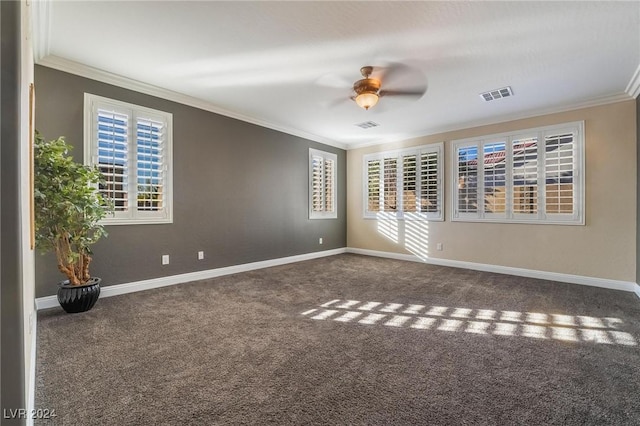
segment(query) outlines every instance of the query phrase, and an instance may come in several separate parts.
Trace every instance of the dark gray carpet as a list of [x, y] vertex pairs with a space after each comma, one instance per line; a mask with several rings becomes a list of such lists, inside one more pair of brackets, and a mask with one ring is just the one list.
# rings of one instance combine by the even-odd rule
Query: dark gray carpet
[[39, 313], [36, 406], [56, 410], [55, 424], [88, 425], [195, 424], [362, 424], [385, 425], [431, 424], [438, 425], [512, 424], [627, 425], [640, 423], [640, 301], [633, 293], [355, 255], [341, 255], [100, 300], [88, 314], [65, 315], [59, 308]]

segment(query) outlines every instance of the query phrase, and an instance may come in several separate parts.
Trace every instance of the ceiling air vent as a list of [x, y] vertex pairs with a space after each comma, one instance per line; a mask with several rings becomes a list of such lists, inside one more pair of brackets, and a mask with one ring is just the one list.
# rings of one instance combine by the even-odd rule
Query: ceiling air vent
[[480, 94], [481, 98], [488, 102], [494, 100], [503, 98], [513, 96], [512, 88], [509, 86], [502, 88], [493, 90], [486, 92]]
[[361, 123], [355, 124], [356, 126], [361, 128], [363, 129], [367, 129], [379, 126], [379, 124], [372, 121], [367, 121]]

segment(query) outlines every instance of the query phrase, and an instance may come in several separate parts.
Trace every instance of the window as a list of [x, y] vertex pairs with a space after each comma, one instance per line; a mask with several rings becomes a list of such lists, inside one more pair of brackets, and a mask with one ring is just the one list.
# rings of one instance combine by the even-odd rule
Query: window
[[400, 151], [386, 152], [372, 154], [364, 156], [364, 214], [365, 218], [393, 217], [399, 219], [418, 219], [443, 220], [442, 195], [442, 173], [441, 160], [443, 143], [418, 147]]
[[172, 176], [171, 169], [172, 147], [172, 114], [150, 109], [85, 93], [84, 147], [85, 164], [98, 166], [103, 175], [105, 182], [99, 186], [103, 196], [113, 202], [114, 213], [103, 220], [106, 224], [172, 223]]
[[575, 224], [584, 224], [584, 122], [575, 122], [559, 125], [526, 130], [511, 134], [495, 135], [465, 140], [453, 141], [452, 169], [454, 185], [452, 189], [453, 211], [452, 221], [482, 221]]
[[309, 215], [310, 219], [314, 219], [337, 218], [336, 199], [336, 191], [337, 155], [313, 149], [309, 149]]

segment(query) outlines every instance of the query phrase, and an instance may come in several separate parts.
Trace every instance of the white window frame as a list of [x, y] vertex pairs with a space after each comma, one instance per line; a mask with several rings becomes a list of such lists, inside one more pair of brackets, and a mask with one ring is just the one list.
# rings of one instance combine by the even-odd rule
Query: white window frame
[[[540, 127], [511, 132], [483, 136], [452, 141], [450, 154], [451, 202], [451, 220], [461, 222], [485, 222], [541, 224], [585, 225], [585, 150], [584, 121], [576, 121], [562, 124]], [[505, 181], [505, 213], [492, 213], [484, 211], [484, 202], [477, 201], [478, 207], [477, 212], [459, 212], [458, 185], [458, 148], [477, 146], [478, 152], [477, 183], [477, 200], [484, 200], [484, 172], [480, 166], [483, 161], [483, 146], [497, 141], [504, 142], [506, 146]], [[573, 166], [573, 213], [546, 213], [545, 137], [569, 132], [574, 135]], [[514, 213], [512, 204], [513, 188], [512, 176], [513, 170], [513, 142], [533, 137], [537, 138], [537, 165], [538, 171], [537, 210], [535, 214]]]
[[[97, 119], [97, 109], [109, 109], [128, 116], [128, 170], [129, 176], [128, 203], [130, 207], [127, 212], [115, 211], [100, 222], [105, 225], [152, 224], [173, 223], [173, 200], [172, 171], [173, 167], [172, 144], [173, 137], [172, 114], [165, 112], [95, 95], [88, 93], [84, 93], [84, 163], [93, 166], [98, 166]], [[138, 118], [149, 119], [161, 122], [166, 126], [166, 137], [163, 143], [163, 178], [162, 209], [158, 211], [137, 211], [137, 170], [136, 123]]]
[[[308, 199], [309, 203], [309, 219], [337, 219], [337, 168], [338, 166], [336, 154], [323, 151], [311, 148], [309, 148], [309, 195]], [[323, 159], [323, 161], [332, 161], [333, 163], [331, 181], [332, 183], [331, 194], [332, 199], [330, 204], [334, 207], [332, 211], [314, 211], [313, 206], [313, 157], [319, 157]], [[322, 182], [327, 181], [324, 177], [325, 169], [323, 168], [323, 172]], [[323, 187], [324, 197], [327, 197], [327, 191]]]
[[[363, 218], [368, 219], [424, 220], [435, 221], [444, 221], [444, 183], [443, 179], [444, 157], [444, 142], [439, 142], [405, 149], [380, 152], [365, 155], [363, 158], [362, 189], [363, 187]], [[437, 188], [438, 210], [435, 212], [403, 212], [404, 203], [403, 196], [403, 165], [402, 156], [415, 155], [418, 160], [423, 153], [437, 153]], [[382, 183], [384, 172], [383, 167], [384, 159], [396, 158], [396, 205], [400, 207], [394, 212], [372, 211], [368, 211], [368, 162], [378, 160], [381, 162], [381, 181]], [[384, 191], [381, 184], [380, 204], [384, 203], [383, 196]]]

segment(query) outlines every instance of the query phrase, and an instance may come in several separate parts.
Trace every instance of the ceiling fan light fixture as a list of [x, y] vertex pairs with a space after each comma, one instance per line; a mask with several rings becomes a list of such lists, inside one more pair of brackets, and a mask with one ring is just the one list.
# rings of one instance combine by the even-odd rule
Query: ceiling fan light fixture
[[366, 110], [376, 105], [379, 99], [378, 93], [373, 92], [364, 92], [366, 93], [361, 93], [356, 96], [355, 101], [359, 106]]
[[374, 68], [370, 66], [366, 66], [361, 68], [360, 72], [364, 78], [359, 80], [354, 83], [353, 90], [356, 95], [354, 99], [359, 106], [366, 110], [376, 105], [379, 99], [380, 80], [373, 78], [369, 78]]

